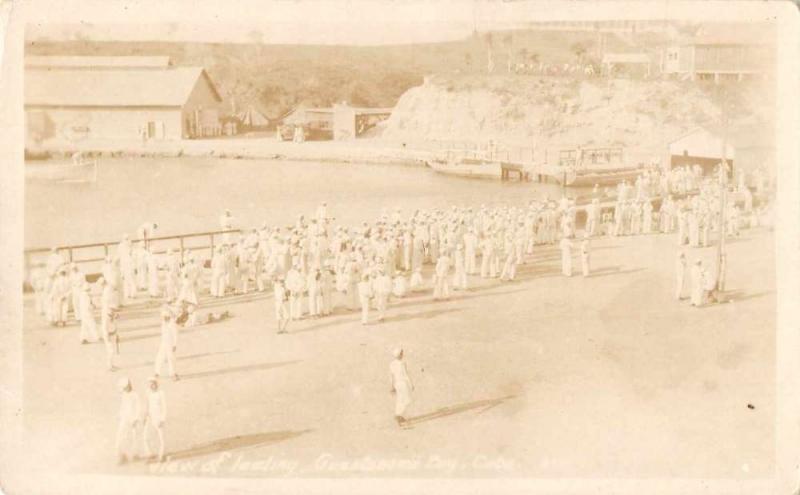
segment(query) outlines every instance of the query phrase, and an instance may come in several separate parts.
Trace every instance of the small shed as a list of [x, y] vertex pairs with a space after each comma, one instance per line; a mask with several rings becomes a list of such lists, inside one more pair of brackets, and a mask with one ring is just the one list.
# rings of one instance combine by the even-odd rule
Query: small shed
[[[670, 167], [698, 165], [703, 169], [704, 173], [711, 173], [722, 160], [723, 138], [716, 133], [712, 132], [705, 128], [699, 127], [669, 143]], [[725, 146], [725, 158], [732, 168], [736, 157], [735, 147], [729, 139]]]
[[263, 130], [268, 128], [270, 124], [269, 119], [251, 105], [245, 110], [239, 113], [236, 117], [241, 127], [247, 130]]

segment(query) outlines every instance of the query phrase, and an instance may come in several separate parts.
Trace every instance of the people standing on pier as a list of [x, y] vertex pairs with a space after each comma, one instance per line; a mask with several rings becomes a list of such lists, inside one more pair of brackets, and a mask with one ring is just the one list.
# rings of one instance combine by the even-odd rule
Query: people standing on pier
[[92, 303], [89, 284], [84, 281], [82, 285], [74, 289], [79, 295], [78, 309], [75, 313], [80, 315], [80, 340], [81, 344], [86, 344], [92, 342], [96, 342], [98, 338], [96, 323], [93, 312], [94, 307]]
[[480, 277], [484, 279], [489, 278], [493, 278], [497, 275], [493, 268], [495, 266], [494, 259], [495, 255], [494, 251], [495, 247], [495, 243], [490, 233], [485, 233], [480, 241], [481, 261]]
[[590, 273], [590, 246], [589, 233], [585, 231], [584, 237], [581, 243], [581, 261], [582, 273], [583, 277], [588, 277]]
[[699, 307], [703, 304], [704, 286], [703, 271], [702, 260], [696, 259], [690, 271], [691, 283], [691, 306]]
[[158, 225], [155, 222], [149, 221], [144, 222], [138, 227], [136, 232], [138, 240], [141, 240], [143, 247], [149, 247], [150, 243], [149, 241], [155, 237], [156, 231], [158, 229]]
[[378, 312], [378, 316], [377, 320], [380, 322], [384, 320], [386, 311], [388, 306], [388, 302], [392, 291], [392, 278], [387, 274], [383, 268], [380, 268], [376, 277], [374, 287], [374, 291], [376, 304], [376, 308]]
[[49, 314], [50, 310], [49, 294], [48, 292], [49, 278], [44, 267], [40, 265], [32, 268], [29, 276], [30, 284], [34, 292], [35, 304], [35, 310], [38, 315], [45, 316]]
[[70, 281], [67, 275], [66, 267], [62, 265], [58, 270], [58, 272], [52, 284], [50, 293], [51, 307], [51, 323], [56, 326], [65, 326], [66, 324], [71, 290]]
[[185, 268], [181, 276], [181, 284], [178, 296], [178, 302], [186, 308], [188, 315], [186, 326], [191, 327], [196, 325], [196, 320], [199, 303], [196, 290], [194, 277], [197, 276], [192, 272], [191, 261]]
[[303, 294], [306, 288], [306, 281], [302, 274], [299, 263], [295, 262], [286, 275], [286, 287], [289, 292], [289, 296], [290, 316], [292, 320], [300, 320], [303, 316]]
[[440, 253], [435, 265], [434, 288], [433, 299], [437, 300], [441, 299], [445, 300], [449, 299], [450, 293], [450, 280], [449, 276], [451, 261], [449, 254], [446, 249]]
[[392, 295], [397, 298], [401, 298], [405, 297], [408, 291], [408, 282], [406, 278], [399, 270], [395, 272], [395, 276], [393, 280], [393, 284]]
[[139, 452], [139, 440], [138, 429], [142, 414], [140, 401], [138, 395], [133, 389], [130, 379], [125, 376], [118, 381], [118, 387], [121, 393], [119, 416], [116, 438], [116, 448], [118, 455], [118, 464], [124, 464], [138, 456]]
[[[219, 220], [220, 229], [223, 231], [229, 231], [235, 229], [235, 220], [231, 213], [230, 209], [225, 209]], [[231, 234], [226, 232], [222, 236], [222, 241], [224, 244], [228, 244], [232, 242]]]
[[466, 260], [463, 244], [458, 243], [454, 252], [453, 259], [454, 272], [453, 285], [454, 290], [466, 290], [468, 287], [468, 282]]
[[119, 355], [119, 335], [117, 331], [116, 322], [119, 314], [113, 309], [108, 309], [106, 314], [102, 314], [103, 309], [101, 307], [101, 320], [100, 335], [103, 341], [106, 353], [107, 369], [114, 372], [117, 369], [115, 364], [117, 355]]
[[310, 270], [306, 278], [306, 287], [308, 295], [308, 312], [310, 317], [317, 318], [321, 315], [321, 273], [319, 269]]
[[653, 209], [653, 205], [651, 200], [647, 199], [643, 202], [642, 219], [642, 234], [652, 234]]
[[334, 306], [333, 300], [334, 286], [334, 275], [329, 265], [326, 262], [320, 270], [320, 296], [319, 303], [321, 316], [327, 316], [333, 312]]
[[168, 248], [165, 257], [166, 272], [165, 283], [165, 291], [167, 299], [177, 299], [180, 287], [180, 273], [181, 261], [180, 254], [175, 252], [172, 248]]
[[103, 276], [102, 276], [97, 279], [96, 285], [100, 293], [100, 305], [101, 327], [101, 334], [109, 334], [109, 316], [111, 315], [112, 311], [117, 309], [117, 306], [113, 289]]
[[86, 277], [80, 270], [76, 263], [70, 263], [70, 270], [69, 274], [71, 293], [71, 300], [73, 312], [76, 321], [80, 323], [82, 316], [82, 310], [81, 303], [83, 288], [86, 283]]
[[162, 308], [161, 315], [160, 343], [155, 360], [154, 367], [155, 376], [160, 377], [164, 365], [166, 362], [168, 374], [172, 379], [177, 381], [179, 378], [176, 372], [175, 359], [175, 355], [177, 344], [178, 332], [176, 318], [174, 314], [167, 308]]
[[500, 279], [506, 281], [513, 281], [516, 275], [517, 257], [517, 252], [513, 242], [513, 238], [507, 234], [503, 249], [504, 255], [504, 261], [500, 276]]
[[209, 284], [210, 295], [215, 298], [223, 297], [225, 293], [225, 276], [226, 260], [222, 245], [215, 246], [211, 261], [211, 272]]
[[599, 201], [595, 196], [591, 202], [586, 208], [586, 230], [590, 236], [595, 236], [597, 232], [597, 228], [599, 217], [600, 210], [599, 207]]
[[158, 450], [157, 461], [162, 463], [165, 459], [165, 437], [166, 403], [164, 393], [160, 388], [157, 375], [148, 379], [149, 390], [147, 392], [147, 412], [145, 418], [142, 436], [143, 440], [145, 456], [152, 459], [152, 452], [149, 439], [150, 434], [150, 430], [155, 430], [158, 440]]
[[112, 291], [114, 307], [121, 307], [123, 302], [122, 297], [122, 281], [118, 259], [108, 255], [105, 259], [102, 275]]
[[119, 267], [122, 278], [122, 296], [124, 301], [128, 301], [136, 297], [137, 293], [135, 269], [135, 262], [132, 253], [132, 248], [129, 235], [125, 234], [121, 242], [118, 244], [117, 257], [119, 261]]
[[282, 276], [280, 276], [275, 279], [273, 286], [273, 295], [275, 310], [275, 314], [277, 325], [277, 333], [282, 334], [286, 333], [286, 329], [290, 320], [289, 299], [288, 292], [284, 284], [284, 280]]
[[148, 295], [152, 298], [157, 298], [161, 297], [159, 270], [161, 264], [159, 255], [155, 253], [153, 247], [147, 246], [143, 251], [147, 276], [147, 285]]
[[559, 247], [561, 252], [561, 261], [562, 275], [568, 277], [572, 277], [572, 257], [571, 248], [572, 248], [570, 240], [566, 237], [562, 237], [560, 241]]
[[357, 285], [358, 295], [361, 311], [361, 324], [365, 325], [369, 323], [369, 319], [370, 301], [373, 295], [372, 288], [368, 273], [361, 274], [361, 280]]
[[685, 253], [683, 251], [679, 251], [676, 261], [676, 277], [675, 298], [679, 300], [683, 299], [684, 288], [685, 282], [685, 277], [687, 266]]

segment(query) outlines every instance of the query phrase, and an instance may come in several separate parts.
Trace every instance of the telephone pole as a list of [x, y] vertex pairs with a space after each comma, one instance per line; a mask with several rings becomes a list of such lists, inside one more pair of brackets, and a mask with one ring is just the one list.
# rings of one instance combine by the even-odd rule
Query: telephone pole
[[719, 169], [720, 220], [719, 225], [720, 230], [716, 253], [716, 266], [717, 270], [716, 285], [718, 291], [724, 292], [726, 264], [725, 256], [726, 226], [726, 203], [729, 166], [727, 159], [727, 145], [730, 119], [729, 108], [728, 95], [724, 87], [720, 87], [720, 91], [722, 96], [722, 150], [721, 155], [722, 159]]

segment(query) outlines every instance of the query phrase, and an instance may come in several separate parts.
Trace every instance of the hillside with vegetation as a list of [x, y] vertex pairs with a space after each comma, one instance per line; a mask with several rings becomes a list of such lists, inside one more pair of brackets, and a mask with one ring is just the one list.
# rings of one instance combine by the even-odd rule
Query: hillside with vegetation
[[[543, 31], [529, 30], [477, 34], [459, 41], [409, 45], [379, 46], [327, 46], [193, 43], [161, 42], [111, 42], [76, 39], [67, 41], [29, 40], [25, 47], [27, 55], [165, 55], [170, 57], [175, 65], [193, 65], [205, 67], [213, 81], [217, 84], [229, 110], [253, 105], [271, 118], [277, 118], [299, 105], [314, 106], [329, 106], [336, 102], [346, 101], [355, 106], [393, 107], [406, 91], [421, 84], [424, 76], [431, 74], [469, 75], [486, 74], [490, 58], [496, 73], [507, 73], [510, 66], [517, 64], [559, 64], [591, 61], [596, 35], [589, 32]], [[614, 35], [606, 35], [606, 49], [623, 50], [628, 44]]]

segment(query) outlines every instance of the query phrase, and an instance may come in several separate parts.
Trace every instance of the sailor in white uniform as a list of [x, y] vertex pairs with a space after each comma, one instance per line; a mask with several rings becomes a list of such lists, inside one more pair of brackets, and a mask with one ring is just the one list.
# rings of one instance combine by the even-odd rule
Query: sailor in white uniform
[[391, 391], [395, 396], [395, 410], [394, 415], [398, 425], [402, 426], [406, 424], [405, 413], [412, 400], [411, 394], [414, 390], [414, 386], [410, 378], [403, 358], [404, 354], [402, 348], [398, 348], [393, 351], [394, 358], [390, 364], [389, 368], [391, 377]]
[[141, 406], [138, 394], [134, 392], [129, 378], [125, 377], [118, 380], [118, 386], [121, 392], [121, 400], [117, 433], [116, 440], [116, 447], [119, 457], [119, 464], [127, 463], [129, 459], [138, 457], [137, 441], [138, 437], [138, 429], [141, 419]]
[[146, 413], [143, 435], [143, 441], [145, 454], [148, 458], [152, 457], [152, 453], [148, 436], [151, 429], [155, 430], [157, 434], [159, 442], [159, 447], [157, 460], [162, 463], [165, 459], [165, 438], [164, 434], [166, 415], [166, 404], [164, 394], [160, 389], [157, 377], [152, 377], [148, 380], [149, 388], [147, 395], [147, 415]]

